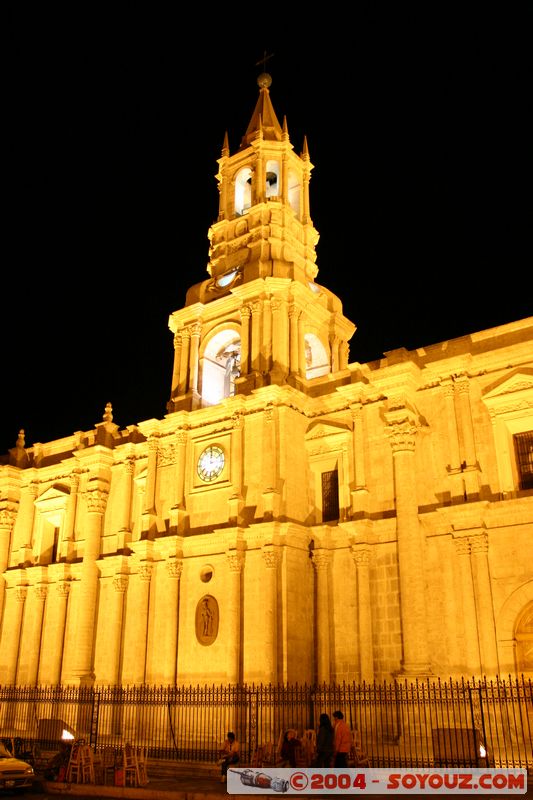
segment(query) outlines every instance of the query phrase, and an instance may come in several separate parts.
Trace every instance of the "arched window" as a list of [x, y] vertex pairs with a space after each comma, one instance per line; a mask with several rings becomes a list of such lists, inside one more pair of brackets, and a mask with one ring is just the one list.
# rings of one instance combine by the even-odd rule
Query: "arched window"
[[324, 375], [329, 373], [330, 369], [328, 355], [324, 346], [319, 338], [314, 333], [307, 333], [304, 338], [305, 342], [306, 374], [306, 378], [310, 379]]
[[288, 198], [290, 207], [293, 209], [298, 217], [300, 214], [300, 205], [301, 191], [300, 182], [297, 174], [293, 171], [289, 171], [288, 190]]
[[247, 167], [240, 170], [237, 174], [235, 180], [235, 211], [237, 215], [243, 215], [251, 206], [251, 189], [252, 173], [251, 168]]
[[520, 616], [516, 628], [515, 639], [516, 637], [516, 650], [517, 672], [527, 674], [533, 674], [533, 600], [526, 607]]
[[266, 165], [265, 194], [266, 198], [279, 196], [281, 192], [279, 178], [279, 162], [272, 160], [267, 160]]
[[201, 391], [203, 405], [213, 405], [228, 397], [234, 396], [236, 390], [235, 381], [240, 375], [240, 358], [241, 352], [240, 337], [234, 329], [226, 329], [215, 334], [207, 344], [203, 353]]

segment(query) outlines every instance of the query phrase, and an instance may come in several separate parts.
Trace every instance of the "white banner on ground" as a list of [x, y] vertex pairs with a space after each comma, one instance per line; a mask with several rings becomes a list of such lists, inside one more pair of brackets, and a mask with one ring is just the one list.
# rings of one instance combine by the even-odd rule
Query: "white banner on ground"
[[524, 795], [527, 791], [527, 769], [447, 768], [358, 769], [354, 768], [267, 768], [261, 769], [232, 767], [228, 770], [227, 781], [228, 794], [338, 794], [449, 794], [503, 794]]

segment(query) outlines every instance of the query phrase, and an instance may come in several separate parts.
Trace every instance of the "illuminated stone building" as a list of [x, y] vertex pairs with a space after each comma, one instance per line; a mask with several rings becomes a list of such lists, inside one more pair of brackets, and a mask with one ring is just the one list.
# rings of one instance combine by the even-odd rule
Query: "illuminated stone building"
[[317, 280], [316, 243], [310, 203], [311, 163], [306, 140], [298, 156], [270, 101], [268, 75], [262, 75], [257, 103], [238, 151], [231, 154], [226, 138], [218, 164], [219, 215], [209, 230], [209, 277], [188, 290], [185, 306], [169, 317], [175, 352], [168, 403], [166, 416], [118, 429], [109, 404], [96, 428], [27, 448], [23, 433], [0, 465], [0, 683], [25, 685], [371, 681], [403, 677], [533, 674], [533, 317], [412, 351], [398, 349], [371, 363], [349, 362], [349, 344], [357, 326], [343, 315], [342, 301]]

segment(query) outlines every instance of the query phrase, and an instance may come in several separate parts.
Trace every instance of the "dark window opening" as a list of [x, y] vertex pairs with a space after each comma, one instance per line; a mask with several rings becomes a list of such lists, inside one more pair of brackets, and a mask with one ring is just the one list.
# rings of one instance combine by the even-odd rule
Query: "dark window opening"
[[338, 469], [322, 473], [322, 522], [339, 520], [339, 503], [338, 480]]
[[533, 489], [533, 431], [528, 431], [514, 435], [514, 439], [517, 467], [519, 478], [519, 490]]

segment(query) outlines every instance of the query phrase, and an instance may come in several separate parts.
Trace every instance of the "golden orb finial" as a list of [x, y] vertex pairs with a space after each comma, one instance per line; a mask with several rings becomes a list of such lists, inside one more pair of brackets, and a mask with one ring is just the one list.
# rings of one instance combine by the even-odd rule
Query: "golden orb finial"
[[272, 79], [269, 73], [264, 72], [259, 75], [257, 79], [257, 83], [260, 88], [269, 88], [272, 82]]

